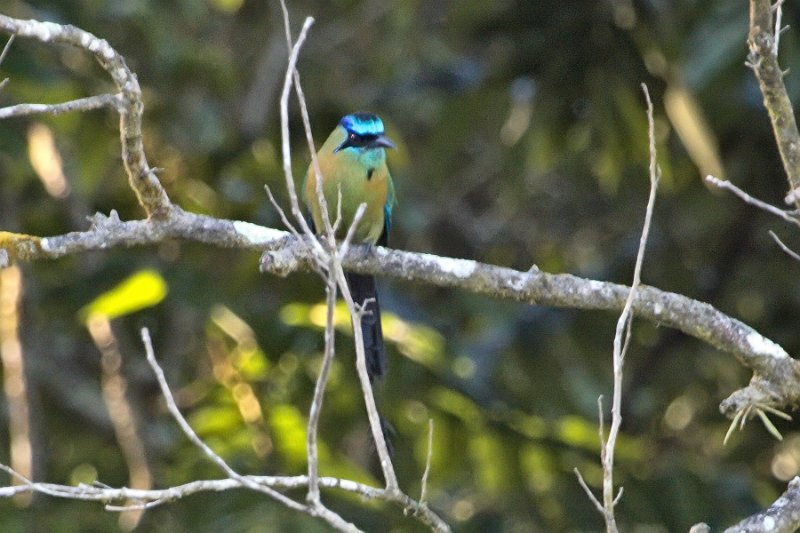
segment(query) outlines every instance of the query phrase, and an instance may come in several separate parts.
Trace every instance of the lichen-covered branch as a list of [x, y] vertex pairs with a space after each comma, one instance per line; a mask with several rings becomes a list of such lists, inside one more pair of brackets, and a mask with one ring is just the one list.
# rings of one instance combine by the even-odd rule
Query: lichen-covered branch
[[[253, 250], [267, 250], [262, 257], [262, 269], [283, 276], [299, 270], [311, 270], [314, 263], [311, 249], [287, 232], [245, 222], [228, 220], [190, 213], [174, 208], [166, 219], [121, 221], [113, 211], [110, 216], [96, 215], [89, 230], [48, 237], [0, 232], [0, 268], [12, 260], [31, 261], [106, 249], [157, 244], [169, 238], [200, 242], [214, 246]], [[362, 246], [353, 246], [342, 261], [343, 267], [352, 271], [464, 290], [478, 294], [538, 305], [619, 312], [623, 309], [629, 286], [582, 278], [569, 274], [544, 273], [535, 268], [525, 272], [475, 261], [376, 247], [371, 250]], [[642, 284], [633, 305], [633, 310], [637, 318], [680, 330], [734, 356], [754, 373], [750, 386], [734, 394], [722, 404], [723, 411], [731, 417], [746, 402], [759, 402], [781, 408], [800, 403], [800, 363], [790, 357], [783, 348], [744, 323], [726, 315], [709, 304]]]
[[[363, 246], [353, 250], [342, 263], [349, 270], [461, 289], [478, 294], [540, 305], [621, 312], [630, 287], [613, 283], [586, 279], [569, 274], [553, 274], [542, 272], [535, 268], [525, 272], [475, 261], [393, 250], [378, 247], [371, 251]], [[735, 356], [755, 373], [746, 397], [774, 406], [793, 406], [800, 398], [800, 364], [789, 356], [784, 349], [745, 324], [724, 314], [709, 304], [642, 284], [633, 305], [634, 316], [664, 326], [673, 327]], [[263, 254], [262, 269], [281, 275], [310, 266], [310, 258], [303, 255], [298, 245], [286, 240], [283, 245]], [[738, 403], [723, 402], [724, 412], [731, 417]]]
[[790, 188], [786, 203], [793, 203], [800, 209], [800, 139], [791, 101], [788, 96], [783, 79], [784, 74], [778, 62], [778, 50], [776, 44], [781, 28], [775, 28], [775, 15], [781, 7], [779, 1], [774, 7], [770, 0], [750, 0], [750, 26], [748, 38], [749, 53], [747, 63], [753, 70], [757, 78], [770, 119]]
[[789, 482], [787, 490], [768, 508], [743, 520], [737, 524], [726, 529], [724, 533], [791, 533], [800, 528], [800, 515], [797, 511], [800, 507], [800, 477], [795, 477]]

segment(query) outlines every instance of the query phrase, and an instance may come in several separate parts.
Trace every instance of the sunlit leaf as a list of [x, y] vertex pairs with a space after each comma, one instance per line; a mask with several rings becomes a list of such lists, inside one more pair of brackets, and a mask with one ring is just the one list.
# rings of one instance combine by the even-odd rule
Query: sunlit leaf
[[148, 269], [133, 274], [111, 289], [101, 294], [80, 310], [79, 315], [84, 320], [93, 315], [102, 315], [110, 319], [126, 315], [156, 305], [162, 301], [168, 292], [168, 286], [165, 280], [157, 271]]

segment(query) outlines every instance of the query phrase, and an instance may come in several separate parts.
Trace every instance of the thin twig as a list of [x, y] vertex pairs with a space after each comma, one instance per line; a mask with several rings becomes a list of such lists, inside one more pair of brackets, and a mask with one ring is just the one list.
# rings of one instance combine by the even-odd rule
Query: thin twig
[[395, 492], [399, 491], [399, 486], [383, 432], [369, 377], [366, 366], [365, 349], [363, 339], [361, 314], [363, 310], [360, 302], [358, 305], [354, 302], [341, 266], [336, 271], [339, 286], [351, 316], [356, 352], [356, 364], [357, 372], [361, 386], [372, 434], [386, 483], [386, 491]]
[[772, 7], [775, 13], [775, 23], [773, 33], [774, 37], [773, 52], [774, 56], [777, 58], [779, 52], [779, 48], [780, 36], [782, 32], [782, 6], [785, 0], [777, 0], [775, 4]]
[[[317, 379], [309, 419], [307, 442], [309, 485], [307, 499], [314, 512], [325, 518], [330, 522], [334, 520], [344, 521], [335, 513], [326, 508], [321, 502], [318, 484], [317, 428], [330, 367], [335, 354], [334, 347], [333, 315], [335, 310], [336, 294], [336, 272], [341, 271], [341, 261], [335, 245], [335, 238], [322, 188], [322, 179], [316, 155], [304, 95], [300, 86], [299, 73], [296, 68], [298, 54], [313, 19], [308, 17], [305, 22], [296, 42], [292, 45], [288, 10], [283, 0], [281, 4], [283, 13], [287, 44], [291, 51], [280, 104], [284, 169], [293, 214], [311, 244], [319, 263], [325, 263], [319, 271], [328, 270], [325, 275], [327, 295], [327, 311], [324, 358], [320, 373]], [[300, 209], [291, 169], [288, 127], [288, 96], [293, 80], [303, 116], [304, 128], [316, 174], [316, 191], [323, 221], [323, 227], [316, 229], [326, 236], [327, 252], [322, 245], [317, 236], [313, 234]], [[359, 215], [354, 225], [361, 219]], [[350, 244], [346, 240], [345, 247]]]
[[[367, 371], [361, 327], [361, 316], [349, 290], [340, 259], [341, 249], [337, 251], [335, 245], [335, 237], [322, 187], [322, 177], [319, 171], [318, 162], [314, 162], [316, 156], [302, 90], [297, 94], [304, 114], [304, 127], [312, 156], [312, 164], [317, 175], [316, 192], [324, 228], [316, 228], [325, 235], [331, 257], [328, 263], [335, 274], [342, 294], [352, 318], [356, 351], [356, 364], [361, 384], [373, 436], [386, 482], [388, 491], [399, 491], [397, 480], [385, 440]], [[286, 74], [281, 101], [281, 122], [282, 126], [284, 173], [286, 177], [293, 214], [304, 230], [321, 249], [319, 241], [314, 238], [300, 211], [291, 171], [288, 129], [288, 96], [293, 78], [298, 86], [299, 77], [296, 73], [297, 55], [308, 27], [313, 20], [309, 16], [293, 48]], [[359, 209], [349, 229], [342, 247], [346, 250], [363, 213], [363, 209]], [[289, 29], [288, 10], [282, 1], [284, 21], [287, 31], [287, 43], [292, 43]]]
[[580, 485], [583, 489], [587, 496], [594, 505], [600, 514], [605, 514], [603, 506], [588, 486], [577, 467], [576, 466], [573, 470], [577, 478]]
[[197, 435], [180, 412], [167, 382], [163, 371], [156, 360], [148, 328], [142, 328], [141, 337], [145, 347], [147, 360], [156, 377], [170, 413], [192, 443], [203, 451], [205, 455], [220, 467], [229, 477], [238, 481], [244, 486], [256, 491], [264, 493], [274, 498], [290, 508], [303, 512], [307, 512], [307, 507], [268, 487], [256, 483], [237, 473], [217, 454], [204, 442]]
[[293, 73], [296, 67], [300, 50], [314, 21], [313, 17], [307, 17], [295, 43], [291, 50], [287, 69], [280, 101], [281, 131], [282, 157], [284, 174], [290, 201], [291, 211], [304, 233], [309, 237], [311, 245], [314, 251], [321, 258], [325, 258], [324, 262], [328, 263], [327, 254], [311, 230], [301, 211], [298, 198], [291, 166], [291, 151], [288, 121], [288, 101], [293, 79]]
[[[320, 217], [324, 226], [316, 230], [326, 236], [329, 248], [333, 248], [335, 244], [335, 231], [331, 223], [327, 204], [322, 187], [323, 179], [317, 155], [310, 124], [310, 120], [306, 102], [300, 81], [299, 71], [293, 67], [294, 86], [300, 108], [304, 131], [315, 175], [315, 191], [320, 209]], [[292, 44], [288, 9], [284, 0], [280, 1], [284, 23], [287, 45], [291, 50]]]
[[727, 180], [722, 180], [708, 174], [705, 179], [706, 182], [716, 187], [730, 191], [746, 203], [751, 205], [777, 216], [794, 225], [800, 226], [800, 220], [794, 215], [792, 211], [781, 209], [753, 197]]
[[312, 506], [321, 504], [318, 479], [319, 473], [317, 446], [318, 425], [322, 407], [325, 390], [330, 370], [335, 354], [335, 342], [334, 317], [338, 292], [335, 278], [329, 268], [329, 274], [326, 286], [326, 310], [325, 345], [323, 359], [316, 382], [310, 409], [307, 430], [308, 475], [309, 479], [307, 499]]
[[12, 33], [4, 46], [3, 50], [0, 53], [0, 66], [3, 63], [16, 37], [16, 33]]
[[785, 244], [781, 240], [774, 232], [770, 230], [768, 232], [773, 239], [783, 251], [795, 260], [800, 261], [800, 254], [792, 250]]
[[[0, 54], [0, 64], [1, 66], [7, 55], [14, 40], [15, 40], [16, 34], [12, 33], [9, 38]], [[4, 87], [8, 84], [10, 78], [5, 78], [0, 81], [0, 91], [2, 91]]]
[[291, 222], [286, 214], [284, 210], [277, 201], [274, 196], [269, 185], [265, 185], [265, 189], [268, 195], [269, 199], [271, 203], [278, 213], [281, 220], [284, 225], [297, 239], [302, 240], [302, 236]]
[[346, 256], [349, 251], [350, 246], [355, 235], [355, 232], [362, 219], [367, 207], [366, 203], [361, 203], [358, 207], [356, 211], [352, 222], [343, 241], [338, 250], [337, 255], [340, 258]]
[[356, 353], [356, 365], [371, 429], [376, 448], [386, 482], [387, 491], [400, 491], [383, 431], [366, 365], [365, 347], [363, 342], [362, 323], [362, 317], [366, 307], [363, 302], [354, 301], [345, 277], [341, 262], [341, 258], [347, 251], [357, 228], [366, 209], [366, 204], [362, 203], [357, 210], [339, 251], [335, 251], [331, 266], [336, 275], [340, 290], [350, 313], [352, 322]]
[[427, 492], [427, 483], [431, 467], [433, 442], [433, 419], [429, 418], [428, 423], [428, 435], [427, 446], [426, 465], [421, 480], [420, 504], [426, 504]]
[[603, 505], [607, 531], [617, 532], [614, 508], [621, 496], [621, 492], [614, 496], [613, 474], [615, 446], [622, 420], [621, 409], [624, 360], [631, 329], [633, 303], [640, 284], [642, 268], [652, 217], [660, 173], [657, 162], [654, 127], [653, 106], [646, 84], [641, 84], [647, 105], [647, 110], [650, 163], [649, 167], [650, 189], [644, 222], [641, 234], [631, 287], [622, 312], [617, 323], [613, 346], [613, 379], [612, 420], [608, 437], [604, 444], [602, 457], [603, 467]]
[[[246, 487], [238, 480], [230, 478], [192, 481], [184, 484], [161, 489], [147, 489], [115, 488], [96, 481], [92, 484], [62, 485], [32, 481], [5, 464], [0, 464], [0, 468], [23, 484], [0, 488], [0, 498], [8, 498], [16, 494], [27, 492], [36, 492], [55, 497], [87, 501], [109, 502], [129, 500], [143, 502], [127, 505], [107, 505], [105, 509], [113, 511], [133, 510], [145, 505], [149, 508], [203, 492], [220, 492]], [[340, 490], [358, 495], [366, 500], [391, 502], [409, 510], [426, 524], [438, 531], [448, 531], [448, 526], [426, 506], [403, 495], [390, 494], [384, 489], [374, 487], [346, 479], [327, 477], [320, 477], [319, 482], [321, 487]], [[252, 476], [242, 476], [253, 483], [285, 490], [299, 489], [308, 486], [308, 476]]]

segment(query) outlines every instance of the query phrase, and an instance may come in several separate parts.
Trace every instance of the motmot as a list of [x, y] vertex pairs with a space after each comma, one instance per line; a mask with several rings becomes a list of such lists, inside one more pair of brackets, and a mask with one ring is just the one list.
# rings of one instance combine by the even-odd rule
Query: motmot
[[[319, 150], [317, 156], [322, 183], [322, 190], [331, 218], [335, 217], [341, 192], [341, 222], [337, 237], [342, 238], [352, 223], [360, 204], [366, 204], [366, 209], [354, 233], [353, 242], [386, 246], [391, 225], [392, 209], [396, 202], [394, 185], [386, 161], [386, 149], [396, 148], [394, 144], [385, 134], [382, 119], [371, 113], [359, 112], [344, 116]], [[387, 366], [376, 287], [374, 276], [347, 272], [346, 277], [354, 302], [365, 309], [362, 320], [362, 330], [368, 374], [371, 382], [385, 374]], [[317, 175], [312, 161], [306, 174], [303, 189], [303, 198], [317, 232], [323, 232], [325, 227], [317, 194]]]

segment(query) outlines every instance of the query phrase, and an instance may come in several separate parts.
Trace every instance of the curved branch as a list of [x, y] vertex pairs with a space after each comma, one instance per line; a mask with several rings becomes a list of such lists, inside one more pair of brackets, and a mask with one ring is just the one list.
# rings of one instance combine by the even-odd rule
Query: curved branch
[[154, 171], [148, 164], [144, 152], [142, 132], [142, 122], [143, 104], [141, 90], [136, 76], [128, 67], [124, 59], [107, 41], [77, 27], [33, 20], [22, 20], [0, 15], [0, 29], [17, 37], [34, 39], [46, 43], [56, 43], [67, 44], [91, 52], [112, 79], [120, 93], [117, 109], [120, 114], [120, 132], [123, 160], [130, 184], [149, 217], [164, 217], [173, 207]]

